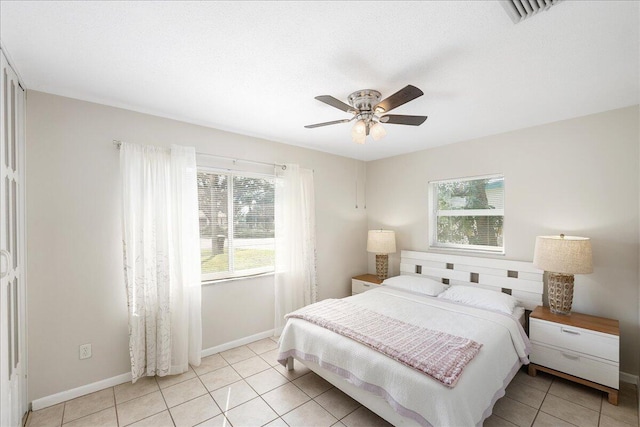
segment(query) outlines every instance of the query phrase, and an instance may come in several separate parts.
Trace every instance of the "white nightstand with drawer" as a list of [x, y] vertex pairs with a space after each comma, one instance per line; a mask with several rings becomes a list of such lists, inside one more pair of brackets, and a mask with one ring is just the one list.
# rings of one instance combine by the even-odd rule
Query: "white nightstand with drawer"
[[376, 275], [372, 274], [365, 274], [352, 277], [352, 295], [354, 295], [379, 287], [382, 282]]
[[619, 324], [618, 320], [596, 317], [578, 313], [567, 315], [552, 314], [548, 308], [539, 306], [530, 314], [529, 333], [532, 346], [530, 357], [529, 374], [535, 377], [537, 369], [607, 392], [609, 403], [617, 405], [619, 384]]

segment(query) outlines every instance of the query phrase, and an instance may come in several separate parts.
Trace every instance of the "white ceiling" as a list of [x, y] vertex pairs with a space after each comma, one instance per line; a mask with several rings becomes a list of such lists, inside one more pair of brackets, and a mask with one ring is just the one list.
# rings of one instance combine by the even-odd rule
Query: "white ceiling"
[[[361, 2], [200, 2], [0, 1], [0, 38], [28, 89], [42, 91], [143, 112], [360, 159], [371, 160], [488, 135], [632, 105], [640, 103], [640, 1], [564, 1], [514, 26], [499, 1]], [[421, 88], [425, 95], [394, 110], [394, 114], [429, 115], [422, 126], [384, 125], [389, 134], [377, 143], [369, 138], [364, 146], [352, 143], [350, 136], [351, 123], [306, 130], [303, 125], [348, 118], [348, 114], [313, 99], [317, 95], [331, 95], [345, 102], [350, 92], [367, 88], [379, 90], [385, 98], [409, 83]]]

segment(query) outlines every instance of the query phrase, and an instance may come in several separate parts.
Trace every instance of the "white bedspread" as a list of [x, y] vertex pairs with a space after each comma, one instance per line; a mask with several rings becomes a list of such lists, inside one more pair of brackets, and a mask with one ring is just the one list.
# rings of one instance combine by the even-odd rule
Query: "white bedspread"
[[383, 287], [347, 298], [350, 302], [412, 324], [472, 339], [483, 344], [482, 351], [467, 365], [455, 388], [449, 388], [427, 376], [361, 344], [300, 319], [289, 319], [281, 336], [278, 360], [284, 360], [290, 356], [303, 360], [312, 361], [344, 378], [356, 386], [382, 397], [400, 414], [416, 421], [422, 425], [445, 426], [464, 426], [481, 425], [483, 420], [490, 415], [495, 401], [504, 395], [504, 390], [522, 363], [529, 363], [527, 358], [529, 343], [519, 322], [510, 316], [429, 297], [418, 296], [400, 290]]

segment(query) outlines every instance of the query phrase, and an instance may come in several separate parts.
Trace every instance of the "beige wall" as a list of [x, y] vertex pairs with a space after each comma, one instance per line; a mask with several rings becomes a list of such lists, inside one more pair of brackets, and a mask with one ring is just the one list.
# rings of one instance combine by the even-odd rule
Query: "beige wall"
[[[639, 112], [637, 106], [464, 142], [367, 163], [367, 209], [369, 228], [383, 227], [397, 230], [397, 248], [423, 251], [428, 249], [428, 181], [500, 173], [505, 175], [505, 219], [504, 234], [507, 259], [532, 261], [535, 236], [561, 233], [591, 237], [594, 257], [594, 274], [576, 276], [573, 311], [619, 319], [621, 326], [621, 371], [637, 375], [639, 371], [639, 238]], [[391, 274], [397, 274], [399, 269], [399, 253], [390, 256]], [[374, 272], [373, 258], [369, 257], [369, 271]]]
[[[564, 232], [593, 238], [595, 273], [576, 277], [574, 310], [621, 319], [622, 370], [634, 375], [639, 373], [640, 332], [639, 251], [640, 228], [639, 163], [639, 107], [622, 109], [367, 163], [366, 212], [363, 208], [365, 194], [355, 194], [356, 170], [360, 171], [359, 189], [363, 188], [364, 165], [355, 160], [115, 108], [31, 91], [27, 94], [27, 201], [29, 401], [122, 374], [129, 371], [126, 300], [122, 276], [119, 160], [112, 139], [167, 146], [173, 143], [196, 146], [196, 151], [267, 162], [293, 162], [315, 171], [319, 299], [349, 295], [351, 276], [367, 270], [374, 273], [373, 257], [366, 254], [366, 229], [383, 226], [397, 230], [398, 249], [428, 250], [427, 181], [502, 172], [506, 180], [506, 259], [531, 260], [535, 235]], [[264, 277], [203, 286], [203, 348], [209, 348], [273, 328], [273, 277]], [[79, 361], [78, 345], [93, 343], [93, 358]], [[390, 256], [392, 275], [399, 270], [399, 253]]]
[[[357, 170], [364, 171], [364, 164], [355, 160], [129, 111], [33, 91], [29, 91], [27, 103], [27, 201], [29, 401], [129, 372], [127, 312], [122, 267], [119, 155], [112, 143], [113, 139], [145, 144], [168, 146], [172, 143], [195, 146], [196, 151], [259, 161], [299, 163], [302, 167], [314, 169], [316, 195], [317, 255], [319, 299], [350, 295], [350, 277], [366, 270], [366, 216], [363, 208], [355, 209], [355, 182]], [[203, 349], [273, 329], [273, 275], [254, 279], [220, 283], [203, 287]], [[93, 344], [93, 358], [79, 361], [78, 345]]]

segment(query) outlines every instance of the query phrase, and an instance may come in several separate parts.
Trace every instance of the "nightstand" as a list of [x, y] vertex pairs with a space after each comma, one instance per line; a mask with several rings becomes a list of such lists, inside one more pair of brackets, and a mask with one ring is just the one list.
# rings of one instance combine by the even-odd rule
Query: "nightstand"
[[382, 282], [376, 275], [372, 274], [365, 274], [352, 277], [352, 296], [380, 286]]
[[539, 306], [530, 315], [529, 333], [532, 346], [530, 357], [529, 375], [535, 376], [538, 370], [607, 392], [609, 404], [618, 405], [619, 373], [619, 320], [597, 317], [573, 312], [569, 315], [552, 314], [548, 308]]

